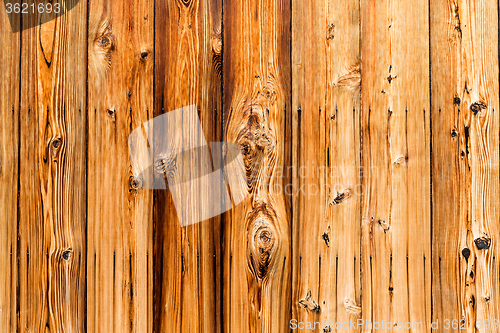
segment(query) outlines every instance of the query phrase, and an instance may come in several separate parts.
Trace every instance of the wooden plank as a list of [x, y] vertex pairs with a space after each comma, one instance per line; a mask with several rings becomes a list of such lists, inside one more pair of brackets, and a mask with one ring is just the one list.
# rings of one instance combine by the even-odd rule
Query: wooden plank
[[35, 19], [34, 15], [23, 17], [23, 26], [36, 26], [22, 32], [20, 131], [21, 135], [20, 161], [20, 201], [18, 262], [19, 266], [19, 314], [18, 331], [29, 332], [83, 332], [85, 324], [86, 216], [86, 147], [85, 143], [86, 97], [86, 4], [83, 0], [77, 4], [70, 0], [68, 5], [75, 5], [72, 10], [54, 20], [38, 26], [28, 20]]
[[[155, 190], [155, 311], [154, 324], [156, 332], [221, 332], [221, 323], [221, 219], [217, 217], [198, 223], [181, 227], [170, 190]], [[155, 116], [192, 105], [197, 108], [207, 143], [221, 140], [220, 120], [222, 69], [222, 0], [201, 1], [193, 0], [182, 1], [160, 1], [156, 3], [155, 74]], [[185, 128], [179, 123], [179, 135], [189, 132], [190, 128]], [[156, 160], [155, 164], [165, 167], [164, 160]], [[162, 143], [154, 141], [154, 149], [158, 148]], [[164, 173], [154, 175], [164, 181]], [[182, 170], [190, 177], [192, 170]], [[192, 212], [196, 211], [198, 207], [192, 206]]]
[[[293, 201], [294, 206], [293, 239], [293, 281], [292, 318], [298, 322], [320, 322], [323, 331], [335, 330], [335, 323], [349, 323], [359, 318], [361, 297], [359, 276], [360, 222], [360, 197], [361, 191], [359, 175], [360, 166], [359, 151], [360, 74], [359, 67], [359, 1], [340, 2], [336, 1], [294, 1], [293, 6], [293, 44], [292, 57], [293, 61], [294, 159], [294, 179], [295, 193]], [[317, 331], [318, 327], [311, 326], [304, 331]], [[349, 326], [344, 331], [358, 331]]]
[[223, 332], [289, 332], [291, 292], [291, 261], [290, 254], [291, 236], [289, 196], [285, 193], [288, 180], [284, 175], [291, 163], [291, 106], [290, 57], [291, 37], [290, 33], [291, 5], [289, 1], [263, 0], [241, 0], [224, 2], [224, 141], [236, 143], [241, 148], [247, 173], [247, 196], [241, 203], [224, 216], [224, 309]]
[[19, 132], [19, 98], [20, 76], [19, 64], [20, 58], [20, 34], [12, 32], [19, 29], [20, 21], [17, 15], [11, 15], [12, 27], [7, 12], [2, 10], [0, 14], [0, 115], [0, 185], [0, 213], [0, 332], [16, 332], [17, 322], [16, 314], [17, 294], [17, 227], [18, 213], [17, 208]]
[[363, 0], [361, 4], [361, 30], [362, 118], [361, 122], [363, 181], [362, 216], [362, 316], [365, 322], [411, 323], [413, 332], [429, 331], [427, 323], [431, 315], [430, 290], [431, 286], [430, 271], [430, 166], [429, 43], [428, 2], [420, 0], [381, 1]]
[[153, 332], [153, 255], [152, 250], [153, 214], [153, 190], [143, 188], [141, 175], [133, 172], [129, 155], [129, 136], [131, 132], [153, 117], [154, 14], [154, 1], [148, 0], [133, 2], [90, 0], [89, 6], [88, 49], [89, 64], [88, 81], [88, 215], [87, 332]]
[[[467, 332], [498, 332], [493, 323], [486, 329], [485, 320], [499, 319], [498, 252], [499, 214], [498, 210], [499, 182], [499, 124], [498, 12], [498, 3], [494, 1], [457, 1], [434, 2], [431, 8], [432, 119], [433, 145], [433, 256], [433, 319], [442, 322], [446, 319], [466, 320], [465, 327]], [[451, 327], [449, 332], [458, 332], [457, 327]], [[473, 322], [477, 320], [477, 331]]]

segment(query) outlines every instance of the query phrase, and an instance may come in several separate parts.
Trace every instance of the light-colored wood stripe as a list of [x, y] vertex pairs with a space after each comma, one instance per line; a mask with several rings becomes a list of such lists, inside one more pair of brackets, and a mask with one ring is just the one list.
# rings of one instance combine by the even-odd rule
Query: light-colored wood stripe
[[[429, 42], [428, 1], [383, 1], [363, 0], [361, 4], [361, 35], [362, 119], [361, 123], [363, 182], [362, 217], [362, 316], [365, 321], [399, 323], [421, 323], [421, 326], [413, 326], [412, 331], [419, 332], [428, 331], [427, 324], [431, 314], [430, 291], [430, 225], [430, 159]], [[366, 325], [363, 331], [372, 331]]]
[[360, 222], [360, 200], [361, 190], [359, 174], [360, 170], [359, 146], [360, 142], [359, 124], [361, 75], [359, 65], [359, 1], [344, 2], [326, 1], [307, 2], [297, 1], [293, 3], [292, 37], [294, 135], [293, 139], [294, 169], [293, 259], [293, 281], [292, 318], [300, 322], [320, 322], [323, 331], [335, 331], [335, 323], [349, 323], [345, 331], [354, 331], [349, 324], [359, 319], [361, 296], [359, 276]]
[[[433, 288], [433, 318], [442, 320], [449, 319], [465, 320], [466, 332], [498, 332], [500, 328], [495, 329], [492, 320], [499, 319], [498, 254], [499, 210], [498, 206], [499, 186], [499, 112], [498, 11], [498, 3], [494, 1], [459, 1], [432, 2], [431, 7], [432, 120], [433, 142]], [[486, 327], [486, 318], [491, 321], [490, 329]], [[449, 332], [459, 332], [457, 328], [452, 327]], [[478, 324], [476, 331], [473, 322], [477, 320]]]

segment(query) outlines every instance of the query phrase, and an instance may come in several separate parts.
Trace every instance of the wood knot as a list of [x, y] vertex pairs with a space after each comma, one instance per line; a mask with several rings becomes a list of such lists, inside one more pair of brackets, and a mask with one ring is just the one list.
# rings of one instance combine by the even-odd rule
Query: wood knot
[[212, 35], [211, 40], [212, 52], [217, 55], [220, 55], [222, 52], [222, 36], [221, 32], [218, 31]]
[[310, 312], [319, 313], [321, 309], [319, 305], [313, 300], [312, 299], [311, 292], [312, 291], [308, 290], [305, 298], [299, 301], [299, 305], [303, 308]]
[[408, 157], [406, 156], [401, 156], [397, 158], [393, 163], [395, 165], [406, 165], [408, 161]]
[[101, 47], [106, 48], [110, 46], [111, 44], [111, 39], [106, 36], [102, 36], [102, 37], [98, 39], [97, 44]]
[[246, 141], [241, 144], [240, 145], [240, 149], [243, 156], [247, 156], [251, 155], [253, 148], [253, 143], [248, 141]]
[[322, 238], [324, 241], [327, 247], [329, 247], [330, 237], [329, 239], [329, 234], [331, 229], [328, 225], [327, 232], [323, 233]]
[[67, 261], [71, 258], [73, 254], [71, 249], [70, 249], [63, 251], [62, 256], [63, 259]]
[[383, 229], [384, 233], [386, 233], [390, 228], [389, 224], [384, 220], [379, 220], [378, 222], [381, 228]]
[[54, 138], [52, 141], [52, 146], [54, 149], [58, 149], [61, 146], [62, 142], [61, 138]]
[[476, 115], [482, 111], [482, 110], [487, 108], [487, 107], [484, 103], [480, 102], [476, 102], [476, 103], [471, 104], [470, 109], [474, 114], [475, 115]]
[[133, 190], [137, 190], [141, 188], [142, 188], [142, 179], [137, 177], [131, 176], [130, 179], [130, 188]]
[[274, 254], [279, 248], [277, 231], [274, 226], [274, 222], [275, 214], [272, 208], [265, 204], [260, 204], [254, 208], [254, 211], [247, 217], [247, 228], [249, 249], [249, 267], [255, 276], [260, 280], [266, 277], [270, 269], [274, 269], [275, 256]]
[[458, 133], [456, 129], [453, 129], [451, 132], [451, 136], [452, 138], [456, 138], [458, 135]]
[[263, 229], [259, 230], [255, 238], [256, 238], [256, 243], [258, 248], [262, 251], [268, 251], [273, 246], [274, 242], [273, 235], [272, 231], [266, 228], [267, 229]]
[[144, 51], [140, 53], [140, 57], [142, 61], [148, 60], [147, 59], [149, 55], [149, 52], [148, 51]]
[[461, 99], [457, 96], [455, 96], [454, 99], [454, 103], [457, 107], [458, 106], [461, 104]]
[[491, 243], [491, 239], [486, 237], [481, 237], [476, 239], [475, 238], [474, 242], [478, 250], [488, 249], [490, 247]]
[[327, 29], [326, 36], [326, 40], [330, 40], [334, 39], [334, 37], [335, 25], [331, 24], [328, 24]]
[[165, 168], [163, 159], [161, 157], [154, 162], [154, 167], [155, 171], [157, 174], [161, 174], [163, 173]]
[[467, 260], [469, 259], [471, 252], [469, 248], [465, 247], [464, 249], [463, 247], [462, 253], [463, 257]]
[[277, 99], [276, 95], [276, 91], [274, 89], [270, 89], [267, 85], [263, 87], [262, 95], [267, 99], [271, 101], [273, 101]]
[[329, 203], [331, 207], [331, 205], [338, 205], [350, 198], [352, 195], [352, 193], [350, 189], [345, 189], [344, 191], [340, 192], [338, 192], [334, 199]]

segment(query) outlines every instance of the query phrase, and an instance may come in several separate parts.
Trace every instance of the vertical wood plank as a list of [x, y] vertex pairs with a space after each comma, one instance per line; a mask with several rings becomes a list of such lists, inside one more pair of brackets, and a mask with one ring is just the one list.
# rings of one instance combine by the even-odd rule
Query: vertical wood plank
[[[20, 57], [20, 33], [14, 33], [6, 11], [1, 11], [0, 16], [0, 134], [0, 254], [0, 332], [15, 332], [17, 325], [17, 238], [17, 226], [18, 214], [17, 209], [19, 137], [19, 97], [20, 75], [19, 65]], [[12, 15], [12, 23], [18, 30], [20, 22], [16, 15]]]
[[291, 236], [289, 196], [285, 192], [288, 181], [284, 175], [290, 165], [291, 123], [290, 49], [291, 45], [290, 17], [291, 2], [284, 0], [224, 1], [224, 141], [236, 143], [241, 148], [247, 173], [247, 196], [240, 204], [225, 215], [224, 224], [224, 332], [289, 332], [291, 292], [291, 261], [290, 254]]
[[152, 332], [153, 276], [152, 230], [153, 226], [153, 192], [149, 189], [143, 189], [141, 175], [133, 173], [130, 160], [128, 137], [132, 131], [153, 117], [154, 11], [154, 0], [144, 0], [133, 2], [90, 0], [89, 6], [88, 49], [88, 83], [89, 87], [88, 108], [88, 211], [87, 327], [88, 332]]
[[[294, 136], [293, 140], [294, 158], [293, 164], [295, 194], [293, 198], [294, 209], [293, 236], [293, 281], [292, 318], [300, 322], [320, 322], [323, 330], [334, 330], [335, 323], [350, 323], [359, 318], [361, 295], [359, 276], [360, 222], [360, 178], [359, 137], [360, 88], [361, 78], [359, 68], [359, 1], [314, 1], [310, 2], [297, 1], [293, 3], [292, 37]], [[346, 331], [356, 331], [349, 326]]]
[[[493, 325], [487, 328], [484, 320], [499, 319], [498, 252], [499, 214], [498, 210], [499, 182], [499, 113], [498, 13], [498, 3], [494, 1], [450, 1], [432, 3], [431, 10], [432, 119], [433, 145], [433, 256], [433, 319], [443, 321], [447, 319], [465, 320], [467, 332], [497, 332]], [[450, 332], [459, 332], [457, 328], [451, 327]], [[473, 324], [477, 320], [477, 331]]]
[[427, 323], [430, 318], [431, 305], [429, 296], [431, 287], [430, 272], [430, 165], [429, 42], [428, 2], [420, 0], [377, 1], [363, 0], [361, 4], [362, 90], [362, 119], [361, 123], [363, 180], [362, 219], [362, 286], [363, 293], [362, 315], [365, 322], [415, 322], [423, 325], [411, 327], [417, 332], [428, 331]]
[[70, 0], [68, 5], [75, 8], [50, 22], [37, 26], [28, 19], [38, 19], [32, 15], [23, 20], [22, 25], [36, 27], [22, 31], [20, 132], [21, 136], [20, 164], [19, 271], [19, 331], [36, 332], [84, 332], [85, 320], [86, 212], [86, 147], [85, 143], [86, 81], [86, 2]]
[[[181, 228], [170, 190], [155, 190], [155, 314], [154, 323], [156, 332], [221, 332], [221, 302], [220, 297], [221, 275], [221, 218], [217, 217]], [[155, 76], [155, 116], [194, 104], [197, 108], [207, 143], [221, 141], [220, 118], [221, 111], [222, 53], [222, 0], [175, 0], [175, 1], [156, 1]], [[179, 133], [191, 129], [179, 126]], [[163, 165], [164, 160], [157, 160], [154, 165]], [[155, 176], [165, 179], [163, 173]], [[191, 207], [194, 212], [198, 207]]]

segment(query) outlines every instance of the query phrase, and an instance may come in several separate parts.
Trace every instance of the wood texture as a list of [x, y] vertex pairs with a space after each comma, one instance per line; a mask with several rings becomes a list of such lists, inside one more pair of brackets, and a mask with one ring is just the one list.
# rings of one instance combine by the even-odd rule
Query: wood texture
[[[68, 0], [69, 12], [48, 22], [49, 14], [0, 16], [0, 332], [175, 332], [273, 332], [365, 332], [388, 331], [423, 332], [500, 332], [500, 270], [498, 241], [500, 229], [499, 4], [492, 0], [309, 0], [172, 0], [166, 1]], [[129, 135], [152, 118], [192, 105], [197, 109], [206, 143], [225, 141], [239, 145], [247, 173], [242, 192], [229, 188], [233, 202], [242, 195], [245, 199], [223, 215], [182, 227], [173, 190], [151, 189], [145, 175], [132, 168]], [[172, 169], [191, 179], [199, 177], [201, 165], [184, 165], [164, 151], [163, 137], [148, 137], [154, 181], [165, 181]], [[171, 132], [183, 140], [202, 140], [182, 119]], [[189, 196], [188, 213], [199, 214], [201, 203]], [[216, 191], [206, 186], [203, 191], [211, 199]], [[344, 326], [363, 318], [364, 325]]]
[[[1, 120], [0, 125], [0, 227], [0, 332], [11, 332], [16, 330], [17, 286], [17, 228], [18, 214], [17, 203], [19, 167], [19, 98], [20, 76], [19, 64], [20, 54], [20, 34], [12, 34], [8, 14], [4, 10], [0, 14], [0, 113]], [[15, 16], [11, 16], [13, 24], [19, 27], [20, 21]]]
[[[294, 174], [293, 218], [293, 281], [292, 318], [302, 322], [321, 322], [324, 331], [335, 330], [335, 322], [354, 322], [359, 318], [361, 297], [359, 267], [360, 251], [360, 189], [359, 128], [360, 96], [359, 1], [349, 1], [342, 3], [335, 1], [314, 1], [310, 2], [294, 1], [293, 6], [293, 36], [292, 40], [293, 78], [293, 168]], [[357, 331], [350, 328], [344, 331]]]
[[[486, 319], [493, 320], [499, 317], [498, 255], [499, 209], [499, 150], [498, 45], [498, 13], [495, 1], [444, 1], [431, 6], [431, 54], [432, 76], [433, 188], [433, 314], [434, 318], [465, 320], [461, 325], [468, 332], [498, 332], [492, 326], [487, 330], [485, 323]], [[450, 332], [458, 332], [457, 327], [451, 327]], [[477, 319], [478, 323], [476, 330], [474, 323]]]
[[[155, 202], [155, 311], [154, 326], [156, 332], [221, 332], [221, 327], [221, 227], [220, 216], [197, 224], [181, 227], [170, 191], [156, 190]], [[155, 116], [194, 104], [197, 109], [207, 143], [221, 141], [220, 118], [221, 102], [222, 20], [222, 2], [218, 0], [156, 1], [155, 78]], [[155, 161], [155, 165], [160, 165], [166, 168], [166, 161]], [[165, 180], [163, 172], [154, 175]], [[187, 174], [192, 176], [191, 170], [184, 170]], [[161, 143], [155, 141], [154, 148]], [[193, 206], [193, 212], [198, 208]], [[183, 127], [179, 124], [179, 130]]]
[[140, 175], [134, 174], [131, 166], [128, 137], [132, 131], [153, 117], [154, 12], [154, 1], [131, 2], [91, 0], [89, 6], [88, 50], [88, 188], [87, 295], [87, 332], [152, 332], [153, 309], [152, 305], [153, 265], [152, 241], [153, 219], [153, 195], [151, 190], [142, 188]]
[[429, 331], [427, 324], [431, 316], [431, 296], [430, 246], [431, 242], [430, 171], [430, 134], [429, 39], [428, 2], [419, 0], [383, 1], [361, 0], [361, 46], [362, 50], [361, 73], [362, 80], [361, 151], [363, 172], [361, 269], [362, 275], [362, 316], [365, 321], [399, 323], [422, 323], [422, 326], [412, 326], [412, 331], [419, 332]]
[[290, 66], [290, 1], [267, 1], [246, 0], [242, 1], [225, 1], [224, 6], [224, 140], [236, 143], [241, 148], [247, 174], [247, 195], [244, 201], [224, 216], [224, 313], [223, 332], [284, 332], [289, 330], [289, 306], [291, 299], [290, 285], [291, 279], [290, 237], [291, 223], [289, 196], [285, 193], [286, 177], [282, 176], [290, 164], [291, 105]]
[[22, 31], [20, 135], [20, 175], [18, 249], [18, 330], [29, 332], [83, 332], [85, 328], [86, 262], [86, 136], [85, 130], [86, 108], [86, 4], [81, 1], [67, 14], [40, 26]]

